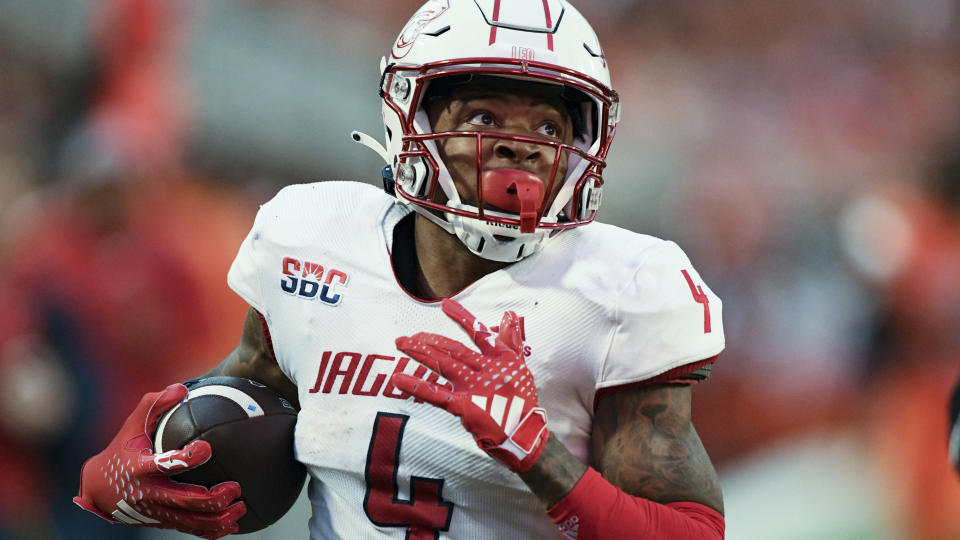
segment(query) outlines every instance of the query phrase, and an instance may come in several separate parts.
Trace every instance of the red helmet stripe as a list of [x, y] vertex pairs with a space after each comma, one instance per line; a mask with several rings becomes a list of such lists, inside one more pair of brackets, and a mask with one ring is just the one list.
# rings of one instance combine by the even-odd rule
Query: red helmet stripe
[[[498, 22], [499, 18], [500, 4], [500, 0], [495, 0], [494, 6], [493, 17], [493, 21], [494, 23]], [[489, 41], [489, 45], [493, 45], [496, 41], [497, 27], [495, 24], [491, 26], [490, 37]]]
[[[545, 14], [546, 26], [548, 29], [552, 28], [552, 23], [548, 0], [542, 0], [543, 5]], [[553, 34], [548, 32], [547, 37], [548, 50], [552, 51], [554, 50], [553, 41]]]

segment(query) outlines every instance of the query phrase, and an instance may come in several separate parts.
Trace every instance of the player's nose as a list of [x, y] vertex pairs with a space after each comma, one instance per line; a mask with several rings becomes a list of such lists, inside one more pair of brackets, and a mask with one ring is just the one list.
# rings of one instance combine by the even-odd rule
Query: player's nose
[[545, 153], [545, 148], [541, 145], [524, 141], [509, 139], [497, 139], [493, 147], [493, 157], [497, 160], [501, 160], [511, 162], [515, 164], [533, 164], [543, 160]]

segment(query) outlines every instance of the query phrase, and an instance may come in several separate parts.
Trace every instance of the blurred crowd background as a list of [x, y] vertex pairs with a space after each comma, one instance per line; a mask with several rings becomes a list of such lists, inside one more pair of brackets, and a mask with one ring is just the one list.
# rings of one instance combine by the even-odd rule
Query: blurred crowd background
[[[708, 382], [695, 389], [694, 422], [724, 481], [729, 540], [960, 539], [960, 482], [946, 461], [946, 397], [960, 370], [960, 3], [952, 0], [582, 0], [578, 6], [599, 31], [625, 114], [610, 156], [602, 221], [679, 242], [723, 302], [728, 345]], [[236, 346], [246, 305], [225, 286], [226, 271], [259, 206], [284, 184], [327, 179], [379, 180], [379, 158], [348, 139], [352, 128], [380, 136], [377, 63], [420, 0], [0, 0], [0, 539], [157, 538], [155, 533], [107, 526], [73, 506], [81, 462], [103, 447], [142, 394], [205, 371]], [[300, 505], [271, 536], [306, 538], [305, 511]]]

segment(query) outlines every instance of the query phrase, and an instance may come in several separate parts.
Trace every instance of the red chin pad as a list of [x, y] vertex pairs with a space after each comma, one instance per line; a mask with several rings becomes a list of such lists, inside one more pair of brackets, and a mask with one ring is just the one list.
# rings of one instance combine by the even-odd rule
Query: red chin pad
[[517, 169], [499, 168], [484, 171], [481, 177], [482, 192], [483, 202], [488, 203], [507, 211], [519, 213], [521, 225], [520, 229], [522, 233], [531, 233], [535, 230], [538, 212], [543, 200], [545, 188], [542, 180], [533, 173]]

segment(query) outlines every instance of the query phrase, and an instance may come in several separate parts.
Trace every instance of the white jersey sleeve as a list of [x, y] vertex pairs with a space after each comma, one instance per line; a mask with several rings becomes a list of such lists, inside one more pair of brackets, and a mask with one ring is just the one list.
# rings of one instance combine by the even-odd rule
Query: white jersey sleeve
[[[279, 286], [281, 264], [286, 256], [304, 248], [341, 250], [350, 249], [351, 239], [347, 236], [331, 232], [333, 226], [339, 223], [346, 227], [351, 227], [342, 210], [348, 208], [363, 216], [376, 212], [390, 200], [381, 191], [361, 182], [326, 181], [318, 183], [289, 185], [280, 190], [272, 199], [261, 206], [250, 231], [241, 246], [227, 276], [228, 285], [270, 322], [276, 302], [282, 296]], [[375, 228], [371, 220], [370, 229]]]
[[262, 238], [262, 230], [270, 212], [269, 203], [261, 206], [258, 212], [253, 226], [241, 245], [237, 254], [228, 272], [227, 279], [228, 285], [252, 307], [267, 318], [266, 305], [260, 280], [260, 266], [264, 254], [259, 244]]
[[707, 287], [682, 250], [673, 242], [659, 241], [641, 252], [638, 267], [615, 300], [614, 327], [609, 350], [597, 382], [597, 389], [610, 388], [644, 381], [683, 366], [714, 357], [724, 349], [724, 340], [720, 299]]

